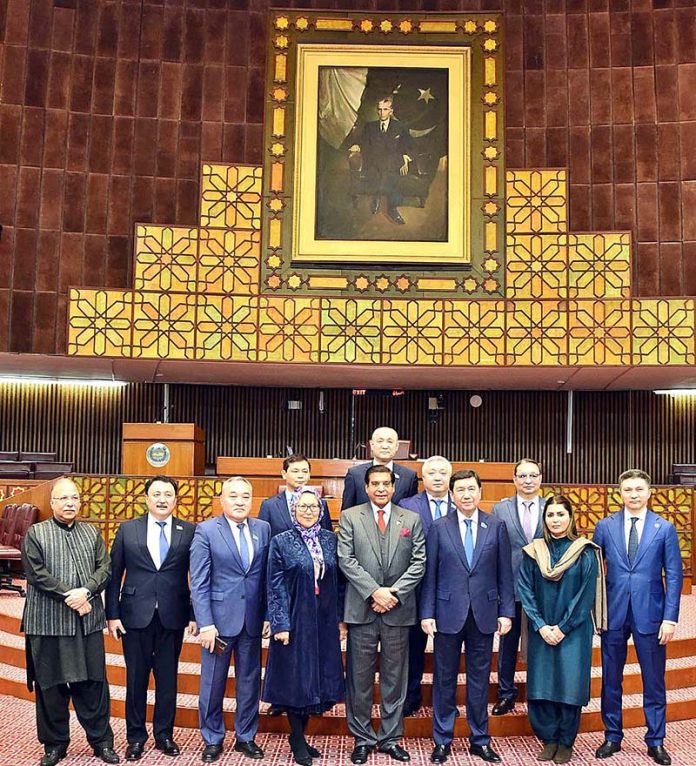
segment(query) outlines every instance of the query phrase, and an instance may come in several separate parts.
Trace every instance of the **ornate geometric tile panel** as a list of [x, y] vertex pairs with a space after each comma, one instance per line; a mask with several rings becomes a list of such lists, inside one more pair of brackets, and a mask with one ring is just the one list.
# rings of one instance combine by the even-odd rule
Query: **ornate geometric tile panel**
[[628, 365], [631, 361], [631, 303], [627, 300], [579, 300], [569, 302], [568, 329], [568, 361], [571, 366], [584, 365]]
[[443, 326], [442, 303], [438, 301], [422, 300], [388, 300], [383, 303], [383, 319], [382, 364], [410, 364], [441, 365], [443, 350]]
[[202, 168], [201, 191], [200, 225], [205, 227], [224, 228], [233, 228], [247, 230], [261, 230], [262, 190], [261, 168], [257, 166], [237, 165], [203, 164]]
[[258, 361], [289, 362], [312, 362], [319, 360], [319, 342], [321, 315], [319, 298], [276, 298], [260, 297], [259, 302], [258, 352]]
[[503, 366], [505, 362], [506, 318], [505, 301], [486, 301], [446, 300], [443, 305], [444, 366]]
[[150, 225], [138, 225], [136, 229], [135, 248], [135, 275], [134, 286], [136, 290], [149, 290], [183, 292], [195, 292], [197, 285], [198, 230], [194, 228]]
[[258, 294], [259, 284], [260, 250], [260, 236], [258, 231], [240, 230], [201, 229], [199, 237], [198, 291], [207, 294]]
[[209, 295], [199, 295], [196, 310], [196, 359], [203, 359], [233, 361], [256, 361], [256, 348], [258, 313], [258, 298], [249, 296]]
[[527, 301], [519, 300], [508, 304], [507, 331], [507, 365], [562, 366], [567, 365], [567, 307], [565, 301]]
[[668, 365], [672, 364], [691, 365], [695, 364], [694, 347], [694, 299], [641, 299], [633, 301], [633, 344], [634, 364]]
[[515, 234], [507, 237], [506, 260], [507, 271], [506, 292], [507, 296], [512, 299], [545, 298], [565, 298], [567, 294], [567, 235]]
[[70, 289], [68, 309], [68, 354], [90, 356], [130, 357], [132, 353], [132, 342], [133, 304], [131, 291], [80, 289]]
[[134, 296], [133, 327], [133, 356], [139, 358], [193, 359], [195, 355], [195, 317], [196, 295], [155, 292], [136, 292]]
[[567, 183], [565, 170], [515, 170], [507, 172], [506, 196], [507, 224], [508, 234], [538, 233], [567, 233]]
[[631, 284], [630, 251], [630, 232], [618, 232], [616, 233], [602, 233], [568, 234], [568, 296], [572, 298], [616, 298], [629, 297]]
[[381, 302], [377, 300], [326, 298], [321, 300], [321, 323], [320, 358], [322, 362], [372, 364], [380, 363], [382, 330], [381, 325]]

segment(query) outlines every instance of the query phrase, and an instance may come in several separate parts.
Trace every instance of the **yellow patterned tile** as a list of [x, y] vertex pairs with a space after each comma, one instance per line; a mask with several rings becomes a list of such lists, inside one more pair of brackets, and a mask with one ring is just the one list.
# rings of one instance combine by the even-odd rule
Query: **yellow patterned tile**
[[68, 354], [83, 356], [98, 356], [131, 357], [131, 333], [133, 310], [133, 296], [132, 291], [71, 289], [69, 294], [68, 313]]
[[323, 298], [321, 305], [321, 325], [320, 358], [321, 362], [368, 363], [378, 364], [380, 360], [381, 330], [381, 321], [380, 300]]
[[237, 165], [203, 164], [201, 187], [201, 204], [200, 225], [208, 227], [259, 230], [261, 225], [262, 197], [262, 168], [255, 166]]
[[630, 234], [625, 232], [614, 233], [588, 233], [568, 235], [568, 295], [572, 298], [614, 298], [629, 297], [631, 284], [630, 241]]
[[195, 295], [145, 292], [134, 295], [133, 326], [133, 357], [146, 358], [193, 359], [195, 346]]
[[505, 301], [465, 300], [455, 301], [445, 300], [443, 306], [444, 366], [501, 366], [505, 364]]
[[517, 234], [526, 233], [565, 233], [567, 229], [567, 187], [565, 170], [516, 170], [506, 172], [507, 224], [508, 232]]
[[206, 295], [198, 295], [198, 303], [196, 309], [196, 358], [208, 360], [256, 361], [256, 352], [258, 312], [257, 298], [249, 296], [234, 296]]
[[443, 326], [442, 301], [420, 300], [385, 300], [382, 305], [383, 334], [382, 349], [382, 364], [405, 364], [438, 365], [442, 364], [443, 352], [442, 330]]
[[135, 290], [152, 290], [182, 292], [195, 292], [197, 275], [198, 230], [194, 228], [153, 225], [138, 225], [136, 229], [135, 252], [135, 271], [134, 286]]
[[567, 313], [565, 302], [549, 300], [507, 302], [507, 340], [506, 349], [508, 365], [535, 365], [564, 366], [567, 362]]
[[260, 252], [260, 235], [259, 231], [239, 230], [230, 231], [215, 229], [200, 229], [199, 241], [198, 292], [208, 294], [254, 294], [258, 292], [259, 284]]
[[612, 300], [581, 300], [569, 302], [568, 327], [569, 365], [631, 365], [631, 310], [630, 301]]
[[694, 351], [694, 299], [643, 299], [633, 301], [633, 364], [660, 365], [691, 365], [695, 364]]
[[565, 298], [567, 291], [567, 235], [531, 235], [511, 234], [507, 237], [506, 260], [507, 275], [506, 288], [506, 297], [513, 299], [536, 298]]
[[316, 298], [286, 297], [263, 297], [259, 301], [258, 361], [291, 362], [311, 362], [318, 361], [319, 353], [320, 322], [320, 300]]

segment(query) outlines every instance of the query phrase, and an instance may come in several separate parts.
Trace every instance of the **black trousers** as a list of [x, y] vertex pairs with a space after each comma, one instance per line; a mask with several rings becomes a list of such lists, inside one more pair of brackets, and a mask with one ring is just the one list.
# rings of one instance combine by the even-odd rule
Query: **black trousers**
[[425, 653], [427, 645], [427, 636], [422, 629], [419, 622], [415, 625], [410, 627], [409, 638], [409, 662], [408, 687], [405, 707], [419, 708], [422, 703], [422, 693], [421, 689], [422, 679], [424, 673], [425, 657]]
[[146, 726], [147, 691], [151, 671], [155, 681], [155, 701], [153, 717], [153, 733], [155, 740], [172, 738], [176, 707], [179, 656], [182, 648], [184, 629], [170, 630], [163, 627], [156, 609], [154, 615], [147, 627], [140, 629], [128, 628], [122, 639], [127, 674], [126, 695], [126, 726], [128, 743], [145, 742], [148, 737]]
[[580, 723], [581, 707], [564, 703], [545, 700], [528, 700], [528, 712], [530, 723], [537, 737], [546, 744], [551, 743], [561, 744], [566, 747], [572, 747], [576, 738]]
[[518, 651], [520, 640], [522, 620], [527, 618], [522, 612], [521, 601], [515, 601], [515, 614], [510, 631], [500, 638], [498, 653], [498, 689], [497, 696], [499, 700], [509, 699], [516, 700], [518, 695], [518, 690], [514, 683]]
[[44, 689], [35, 684], [37, 729], [38, 738], [47, 750], [54, 747], [63, 747], [67, 749], [70, 740], [69, 719], [69, 703], [71, 699], [78, 719], [86, 734], [89, 744], [95, 748], [113, 747], [113, 732], [110, 725], [110, 699], [108, 682], [87, 680], [68, 684], [59, 684]]

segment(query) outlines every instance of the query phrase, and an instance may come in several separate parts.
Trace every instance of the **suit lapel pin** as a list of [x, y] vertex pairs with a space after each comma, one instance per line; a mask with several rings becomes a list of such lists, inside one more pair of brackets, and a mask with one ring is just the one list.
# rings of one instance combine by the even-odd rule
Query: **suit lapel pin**
[[183, 530], [183, 527], [179, 525], [176, 525], [176, 530], [181, 531]]
[[483, 529], [487, 529], [487, 524], [485, 522], [481, 522], [480, 525]]
[[397, 475], [395, 472], [394, 476], [395, 474], [395, 479], [397, 479], [397, 481], [400, 477], [398, 473]]
[[253, 540], [259, 541], [257, 540], [259, 539], [257, 535], [252, 534], [252, 536]]
[[660, 525], [659, 522], [655, 522], [654, 526], [656, 529], [659, 528]]

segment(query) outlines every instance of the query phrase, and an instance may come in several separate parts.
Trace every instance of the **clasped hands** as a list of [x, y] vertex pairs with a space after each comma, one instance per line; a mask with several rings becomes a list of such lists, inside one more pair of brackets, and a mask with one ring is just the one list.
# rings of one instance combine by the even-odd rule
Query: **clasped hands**
[[546, 643], [552, 646], [558, 645], [565, 637], [566, 634], [562, 632], [557, 625], [552, 626], [544, 625], [538, 630], [539, 634]]
[[372, 609], [376, 612], [381, 614], [389, 611], [395, 607], [399, 602], [399, 599], [394, 595], [397, 589], [383, 586], [373, 592], [371, 595], [373, 601], [372, 605]]
[[[437, 625], [435, 619], [430, 618], [421, 620], [421, 628], [428, 636], [433, 637], [437, 631]], [[499, 617], [497, 620], [497, 633], [502, 636], [509, 632], [511, 628], [512, 622], [510, 618], [506, 617]]]
[[64, 601], [67, 606], [76, 611], [81, 617], [92, 611], [92, 606], [89, 600], [90, 598], [90, 591], [86, 588], [80, 587], [68, 590], [64, 595]]

